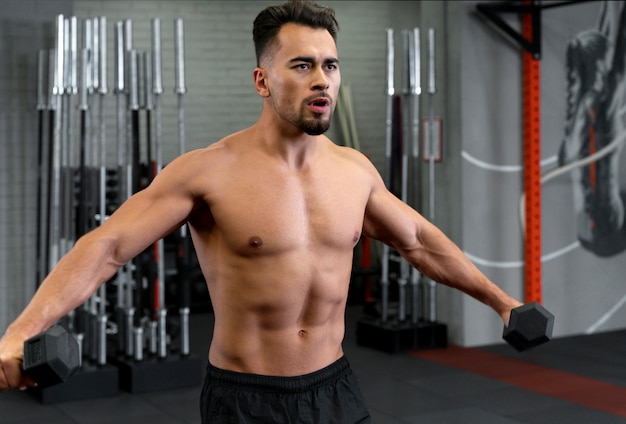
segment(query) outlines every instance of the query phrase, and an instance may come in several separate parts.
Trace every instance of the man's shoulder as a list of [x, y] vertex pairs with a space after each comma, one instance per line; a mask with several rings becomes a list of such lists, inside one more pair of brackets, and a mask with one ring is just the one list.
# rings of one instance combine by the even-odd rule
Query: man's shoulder
[[359, 167], [369, 172], [375, 171], [375, 167], [367, 155], [351, 147], [333, 144], [332, 150], [334, 153], [340, 160], [344, 160], [350, 162]]
[[187, 153], [180, 158], [188, 165], [192, 165], [194, 162], [201, 163], [205, 166], [212, 163], [216, 165], [223, 162], [228, 156], [234, 154], [233, 148], [236, 136], [234, 133], [233, 135], [227, 136], [204, 147], [193, 150]]

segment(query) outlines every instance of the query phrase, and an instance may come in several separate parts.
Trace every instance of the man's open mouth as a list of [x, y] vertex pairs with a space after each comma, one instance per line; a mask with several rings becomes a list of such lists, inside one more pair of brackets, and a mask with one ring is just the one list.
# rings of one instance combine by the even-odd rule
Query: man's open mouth
[[330, 105], [330, 101], [328, 99], [324, 98], [318, 98], [309, 103], [309, 105], [315, 106], [318, 107], [323, 107], [328, 106]]

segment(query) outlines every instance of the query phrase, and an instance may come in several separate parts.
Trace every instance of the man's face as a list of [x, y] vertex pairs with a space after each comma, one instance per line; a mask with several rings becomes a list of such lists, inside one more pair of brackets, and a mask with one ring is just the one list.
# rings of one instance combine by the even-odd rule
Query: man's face
[[269, 90], [269, 97], [278, 119], [289, 124], [310, 135], [320, 135], [328, 130], [335, 107], [340, 83], [340, 74], [335, 41], [327, 31], [294, 24], [286, 24], [281, 29], [275, 41], [276, 45], [269, 48], [274, 52], [261, 66], [267, 66], [267, 83]]

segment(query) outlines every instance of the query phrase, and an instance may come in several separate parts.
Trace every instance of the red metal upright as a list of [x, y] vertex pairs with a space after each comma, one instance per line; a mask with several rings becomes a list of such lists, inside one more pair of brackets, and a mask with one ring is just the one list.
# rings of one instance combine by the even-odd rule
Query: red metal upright
[[[540, 59], [524, 49], [523, 56], [523, 116], [524, 138], [524, 177], [525, 211], [525, 302], [541, 302], [542, 296], [542, 271], [541, 254], [542, 250], [541, 227], [541, 173], [540, 162], [541, 152], [540, 133], [541, 129], [540, 122], [541, 107], [540, 103]], [[527, 13], [523, 15], [522, 28], [523, 36], [528, 39], [532, 38], [533, 30], [533, 22], [531, 14]], [[524, 4], [531, 5], [532, 1], [526, 0]]]

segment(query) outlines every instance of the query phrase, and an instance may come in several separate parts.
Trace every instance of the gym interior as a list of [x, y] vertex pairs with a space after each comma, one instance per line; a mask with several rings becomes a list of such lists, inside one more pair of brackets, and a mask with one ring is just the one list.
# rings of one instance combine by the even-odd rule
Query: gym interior
[[[502, 321], [491, 309], [464, 294], [437, 284], [411, 271], [395, 253], [378, 242], [362, 238], [356, 248], [347, 310], [344, 350], [359, 379], [374, 423], [626, 423], [626, 376], [622, 359], [626, 351], [625, 217], [626, 172], [623, 163], [626, 33], [625, 1], [319, 1], [335, 9], [340, 28], [337, 44], [341, 62], [342, 91], [328, 136], [337, 143], [358, 149], [370, 158], [391, 190], [443, 230], [484, 274], [516, 298], [543, 305], [548, 343], [517, 349], [504, 341]], [[251, 32], [253, 18], [273, 1], [205, 0], [4, 0], [0, 12], [0, 175], [0, 334], [28, 303], [43, 276], [79, 235], [115, 209], [116, 203], [151, 179], [151, 172], [186, 151], [201, 148], [254, 123], [261, 106], [251, 81], [255, 63]], [[1, 423], [199, 423], [198, 399], [213, 327], [212, 306], [187, 233], [182, 230], [164, 239], [62, 323], [74, 329], [84, 314], [88, 335], [80, 334], [82, 367], [64, 382], [24, 392], [13, 390], [0, 394]], [[162, 302], [160, 311], [133, 318], [142, 326], [127, 325], [128, 311], [114, 303], [127, 294], [147, 310], [156, 296]], [[98, 336], [118, 344], [120, 353], [96, 348]], [[155, 297], [149, 280], [165, 281]], [[162, 62], [157, 73], [149, 65], [157, 53]], [[585, 114], [581, 105], [591, 105], [598, 115]], [[82, 163], [79, 144], [90, 145]], [[77, 149], [64, 155], [66, 145]], [[91, 66], [93, 74], [79, 74]]]

